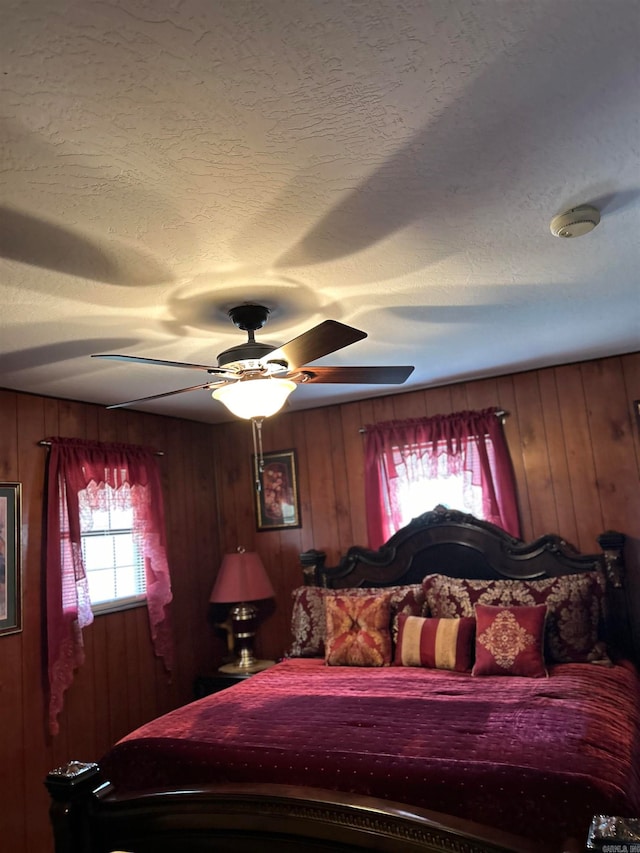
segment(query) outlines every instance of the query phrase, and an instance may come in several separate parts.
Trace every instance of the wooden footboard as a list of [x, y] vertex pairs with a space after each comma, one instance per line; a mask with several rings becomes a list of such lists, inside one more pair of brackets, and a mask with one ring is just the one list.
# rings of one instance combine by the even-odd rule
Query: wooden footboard
[[[106, 853], [113, 850], [140, 853], [270, 853], [320, 851], [339, 853], [374, 850], [384, 853], [414, 853], [421, 851], [456, 853], [551, 853], [549, 848], [537, 843], [441, 814], [368, 797], [281, 785], [219, 785], [179, 791], [152, 791], [134, 796], [117, 796], [109, 783], [102, 781], [98, 765], [73, 762], [48, 774], [45, 784], [52, 798], [50, 813], [57, 853]], [[553, 853], [575, 853], [580, 847], [568, 845]]]

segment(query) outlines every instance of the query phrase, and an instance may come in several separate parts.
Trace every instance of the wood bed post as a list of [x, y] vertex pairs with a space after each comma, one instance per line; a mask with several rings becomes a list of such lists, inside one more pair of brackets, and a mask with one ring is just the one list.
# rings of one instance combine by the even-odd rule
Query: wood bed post
[[324, 569], [326, 557], [326, 552], [311, 549], [299, 555], [299, 559], [303, 572], [304, 585], [313, 586], [321, 586], [325, 585], [321, 579], [321, 574]]
[[87, 823], [87, 810], [89, 799], [99, 783], [99, 769], [97, 764], [72, 761], [52, 771], [45, 778], [45, 785], [52, 799], [49, 812], [54, 836], [55, 853], [91, 853], [92, 848]]
[[626, 535], [619, 532], [610, 530], [598, 535], [597, 541], [603, 552], [606, 577], [609, 588], [607, 599], [609, 606], [607, 617], [607, 633], [619, 651], [636, 662], [640, 662], [640, 639], [636, 626], [638, 616], [626, 582], [625, 549]]
[[637, 626], [640, 615], [626, 584], [626, 574], [624, 550], [627, 537], [622, 533], [612, 530], [607, 530], [596, 538], [604, 554], [604, 563], [609, 591], [607, 598], [609, 606], [607, 617], [607, 633], [612, 639], [615, 647], [626, 657], [630, 657], [633, 661], [640, 662], [640, 637]]
[[624, 563], [623, 554], [626, 536], [624, 534], [614, 531], [606, 531], [597, 537], [597, 541], [604, 553], [605, 563], [605, 568], [608, 580], [614, 588], [620, 588], [624, 586]]

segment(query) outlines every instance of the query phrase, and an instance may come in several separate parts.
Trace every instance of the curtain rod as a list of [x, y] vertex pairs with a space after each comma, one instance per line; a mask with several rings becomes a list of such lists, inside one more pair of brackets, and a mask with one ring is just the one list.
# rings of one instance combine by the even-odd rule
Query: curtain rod
[[[510, 415], [508, 411], [502, 410], [498, 410], [494, 413], [497, 418], [499, 418], [503, 420]], [[360, 434], [364, 434], [368, 431], [364, 426], [358, 429]]]
[[[51, 446], [53, 442], [45, 440], [41, 440], [37, 443], [41, 446]], [[163, 451], [154, 451], [154, 454], [158, 456], [163, 456], [165, 455]]]

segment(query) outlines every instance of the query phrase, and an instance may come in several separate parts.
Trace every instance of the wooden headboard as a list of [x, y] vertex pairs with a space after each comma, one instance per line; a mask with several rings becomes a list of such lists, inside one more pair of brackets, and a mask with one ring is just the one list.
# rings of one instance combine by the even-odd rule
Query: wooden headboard
[[420, 582], [426, 574], [436, 573], [457, 577], [483, 580], [502, 579], [536, 579], [596, 570], [604, 571], [607, 579], [607, 642], [620, 654], [640, 664], [640, 614], [634, 614], [625, 587], [624, 534], [608, 531], [597, 538], [602, 550], [596, 554], [582, 554], [558, 535], [548, 534], [528, 543], [513, 537], [497, 526], [468, 514], [438, 506], [414, 519], [395, 534], [377, 552], [358, 546], [351, 547], [335, 567], [325, 567], [326, 554], [312, 550], [299, 555], [306, 584], [335, 588], [393, 586]]

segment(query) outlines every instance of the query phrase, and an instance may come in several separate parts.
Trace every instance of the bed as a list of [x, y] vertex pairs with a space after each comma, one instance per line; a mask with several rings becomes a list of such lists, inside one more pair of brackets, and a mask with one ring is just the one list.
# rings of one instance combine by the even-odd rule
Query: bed
[[326, 567], [323, 552], [310, 551], [300, 556], [304, 583], [293, 592], [292, 645], [285, 660], [231, 688], [178, 709], [136, 730], [116, 744], [98, 764], [73, 762], [47, 776], [57, 853], [296, 850], [479, 851], [574, 851], [583, 849], [594, 814], [640, 815], [640, 697], [632, 606], [626, 592], [622, 534], [609, 532], [599, 537], [601, 554], [582, 555], [554, 534], [526, 544], [471, 516], [439, 507], [413, 520], [376, 552], [353, 546], [335, 567]]

